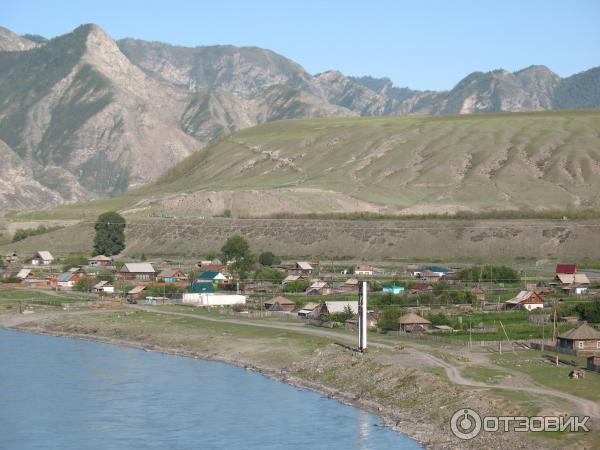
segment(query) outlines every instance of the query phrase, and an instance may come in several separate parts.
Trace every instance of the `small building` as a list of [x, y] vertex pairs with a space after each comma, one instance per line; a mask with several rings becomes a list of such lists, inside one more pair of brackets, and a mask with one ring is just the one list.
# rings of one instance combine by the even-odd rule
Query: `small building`
[[300, 262], [295, 262], [291, 267], [287, 268], [287, 270], [289, 274], [301, 275], [310, 275], [312, 274], [314, 269], [310, 263], [305, 261], [298, 261]]
[[348, 307], [353, 314], [358, 314], [358, 301], [327, 301], [322, 304], [323, 306], [321, 310], [321, 314], [332, 314], [341, 313], [345, 312]]
[[535, 309], [539, 309], [544, 307], [545, 301], [540, 295], [533, 291], [526, 291], [524, 290], [519, 292], [517, 296], [505, 302], [505, 309], [509, 310], [516, 309], [524, 309], [530, 311]]
[[307, 278], [301, 275], [297, 275], [291, 274], [293, 275], [288, 275], [282, 280], [281, 284], [284, 285], [288, 284], [289, 283], [299, 281], [303, 281]]
[[445, 332], [450, 333], [454, 331], [455, 330], [451, 327], [447, 325], [435, 325], [431, 328], [433, 328], [433, 331], [440, 332]]
[[127, 293], [127, 297], [130, 298], [136, 299], [140, 298], [140, 297], [142, 293], [145, 289], [145, 286], [137, 286], [128, 291]]
[[267, 310], [274, 311], [292, 311], [295, 307], [296, 303], [293, 301], [286, 298], [282, 296], [278, 296], [264, 302], [264, 305]]
[[104, 255], [98, 255], [87, 259], [89, 260], [88, 261], [88, 266], [91, 267], [112, 267], [114, 266], [114, 262], [112, 258]]
[[33, 257], [31, 261], [32, 266], [33, 265], [51, 265], [54, 260], [54, 258], [52, 254], [48, 251], [37, 251], [35, 255]]
[[427, 283], [416, 283], [411, 286], [411, 293], [418, 293], [431, 292], [433, 291], [433, 287], [431, 284]]
[[9, 264], [17, 263], [19, 260], [17, 253], [13, 251], [5, 255], [4, 256], [3, 258], [6, 263]]
[[93, 291], [96, 293], [108, 293], [112, 294], [115, 292], [115, 288], [113, 284], [108, 281], [103, 280], [103, 281], [98, 282], [97, 284], [93, 286]]
[[398, 318], [398, 322], [400, 326], [400, 330], [408, 333], [429, 331], [428, 330], [431, 322], [423, 318], [412, 312], [410, 312]]
[[575, 351], [577, 355], [582, 354], [592, 353], [600, 351], [600, 332], [591, 327], [585, 323], [567, 332], [563, 333], [558, 336], [558, 349], [566, 349]]
[[141, 262], [139, 263], [125, 263], [121, 269], [120, 272], [121, 277], [126, 280], [149, 281], [156, 279], [156, 271], [151, 263], [145, 262]]
[[396, 295], [402, 294], [404, 292], [405, 288], [401, 286], [393, 285], [383, 285], [382, 288], [382, 292], [391, 294]]
[[229, 277], [221, 272], [206, 271], [200, 274], [196, 279], [196, 281], [201, 282], [205, 282], [212, 283], [216, 285], [227, 284], [230, 282]]
[[574, 274], [557, 274], [554, 281], [555, 284], [559, 284], [560, 287], [563, 291], [572, 293], [581, 294], [585, 293], [590, 285], [590, 281], [585, 273], [576, 273]]
[[375, 272], [375, 270], [372, 266], [365, 264], [359, 264], [355, 266], [354, 267], [354, 274], [356, 275], [373, 276]]
[[327, 282], [323, 281], [315, 281], [308, 287], [306, 291], [306, 295], [329, 295], [332, 291], [331, 286]]
[[187, 280], [187, 276], [181, 270], [175, 269], [165, 269], [158, 273], [157, 278], [160, 281], [167, 283], [175, 283]]
[[451, 272], [448, 268], [437, 266], [427, 266], [416, 269], [412, 271], [412, 275], [414, 278], [433, 279], [440, 279], [447, 276]]
[[24, 281], [28, 279], [32, 279], [36, 278], [36, 277], [33, 271], [29, 269], [22, 269], [16, 274], [16, 278], [21, 279], [19, 280]]
[[246, 303], [246, 296], [234, 294], [221, 294], [217, 293], [207, 294], [193, 294], [185, 293], [183, 296], [183, 303], [193, 304], [199, 306], [227, 306]]
[[558, 320], [559, 322], [566, 323], [577, 324], [579, 321], [579, 317], [577, 316], [560, 316]]
[[298, 311], [298, 316], [304, 318], [313, 317], [314, 315], [315, 309], [320, 306], [319, 305], [318, 303], [310, 302], [306, 304]]
[[79, 268], [72, 268], [68, 270], [70, 271], [65, 272], [58, 276], [57, 282], [57, 286], [61, 288], [73, 288], [77, 282], [83, 276], [83, 271]]

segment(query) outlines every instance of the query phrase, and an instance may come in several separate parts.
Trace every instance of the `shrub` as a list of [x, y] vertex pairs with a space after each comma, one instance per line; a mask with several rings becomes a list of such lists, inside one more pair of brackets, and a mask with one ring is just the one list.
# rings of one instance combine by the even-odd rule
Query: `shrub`
[[283, 286], [283, 292], [295, 293], [302, 292], [303, 292], [309, 287], [310, 283], [308, 281], [300, 280], [296, 280], [298, 281], [293, 281], [285, 284], [285, 286]]
[[275, 264], [279, 264], [281, 261], [273, 252], [267, 251], [261, 253], [258, 259], [258, 261], [261, 265], [266, 266], [271, 266]]

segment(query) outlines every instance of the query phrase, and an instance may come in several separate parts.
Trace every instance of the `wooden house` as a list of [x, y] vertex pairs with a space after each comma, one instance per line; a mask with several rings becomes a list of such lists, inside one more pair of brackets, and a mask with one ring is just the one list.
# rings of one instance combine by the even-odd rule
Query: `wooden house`
[[93, 291], [96, 293], [103, 293], [112, 294], [115, 292], [115, 288], [113, 284], [108, 281], [103, 280], [99, 282], [93, 286]]
[[315, 281], [306, 289], [306, 295], [329, 295], [332, 291], [331, 286], [327, 282], [323, 281]]
[[53, 255], [48, 251], [37, 251], [31, 260], [31, 264], [34, 265], [49, 265], [53, 263], [54, 259]]
[[165, 269], [157, 274], [157, 279], [165, 283], [175, 283], [185, 281], [187, 280], [187, 275], [180, 270], [176, 269]]
[[544, 299], [537, 293], [533, 291], [524, 291], [519, 292], [517, 296], [509, 300], [504, 303], [505, 309], [509, 310], [516, 309], [524, 309], [530, 311], [535, 309], [539, 309], [544, 307], [545, 303]]
[[98, 255], [87, 259], [89, 260], [88, 261], [88, 266], [91, 267], [99, 268], [108, 267], [114, 267], [114, 262], [112, 258], [104, 255]]
[[365, 264], [357, 264], [359, 265], [355, 265], [353, 270], [355, 275], [372, 276], [374, 275], [375, 271], [375, 270], [372, 266]]
[[558, 336], [558, 349], [566, 349], [574, 351], [577, 355], [582, 354], [588, 354], [596, 352], [600, 352], [600, 332], [591, 327], [585, 323], [567, 332], [563, 333]]
[[278, 296], [264, 302], [264, 305], [267, 310], [274, 311], [292, 311], [295, 307], [296, 303], [293, 301], [281, 296]]
[[141, 262], [139, 263], [125, 263], [120, 271], [120, 277], [125, 280], [150, 281], [154, 280], [156, 277], [156, 271], [151, 263], [145, 262]]
[[427, 320], [412, 312], [409, 312], [398, 319], [399, 326], [401, 331], [413, 333], [414, 332], [423, 332], [428, 330], [431, 322]]
[[73, 288], [79, 279], [84, 275], [83, 271], [79, 268], [72, 268], [68, 271], [63, 273], [58, 276], [57, 283], [58, 288], [69, 288], [69, 289]]
[[288, 274], [298, 275], [302, 275], [306, 276], [312, 274], [314, 269], [310, 263], [305, 261], [299, 261], [286, 268]]

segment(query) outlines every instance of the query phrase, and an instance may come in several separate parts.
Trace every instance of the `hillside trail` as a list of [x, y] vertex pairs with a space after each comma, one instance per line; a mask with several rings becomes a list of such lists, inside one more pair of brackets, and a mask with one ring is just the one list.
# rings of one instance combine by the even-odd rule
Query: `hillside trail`
[[[503, 383], [489, 384], [468, 379], [461, 375], [459, 367], [451, 364], [421, 349], [417, 349], [410, 346], [405, 346], [404, 350], [410, 353], [413, 357], [430, 362], [434, 366], [443, 368], [451, 382], [463, 386], [488, 389], [501, 389], [526, 392], [538, 395], [547, 395], [557, 397], [573, 403], [578, 413], [600, 419], [600, 403], [540, 385], [532, 381], [525, 385], [518, 385]], [[128, 305], [129, 308], [143, 311], [191, 318], [201, 320], [265, 328], [286, 330], [320, 337], [324, 337], [346, 342], [356, 343], [356, 337], [318, 328], [308, 327], [301, 323], [273, 322], [259, 322], [247, 320], [214, 318], [190, 313], [183, 313], [161, 310], [150, 306], [134, 305]], [[374, 347], [395, 350], [393, 345], [372, 341], [370, 345]], [[523, 378], [528, 378], [527, 374], [517, 374]]]

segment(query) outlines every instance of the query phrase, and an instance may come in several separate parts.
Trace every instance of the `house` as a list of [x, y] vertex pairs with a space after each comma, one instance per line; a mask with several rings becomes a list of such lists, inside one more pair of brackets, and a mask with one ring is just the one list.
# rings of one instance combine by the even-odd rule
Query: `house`
[[354, 274], [357, 275], [361, 275], [370, 276], [374, 275], [375, 271], [375, 270], [372, 266], [365, 264], [359, 264], [355, 266], [354, 267]]
[[207, 282], [212, 283], [216, 285], [224, 284], [228, 284], [230, 280], [229, 277], [221, 272], [206, 271], [200, 274], [196, 279], [196, 281], [201, 282]]
[[264, 302], [264, 305], [267, 310], [274, 311], [292, 311], [296, 304], [295, 302], [286, 298], [281, 296], [278, 296]]
[[410, 333], [415, 332], [420, 332], [427, 331], [431, 322], [423, 318], [412, 312], [409, 312], [398, 319], [401, 331]]
[[579, 317], [577, 316], [562, 316], [560, 317], [559, 317], [558, 321], [562, 323], [568, 323], [577, 324], [579, 321]]
[[577, 271], [576, 264], [557, 264], [555, 272], [556, 275], [563, 274], [574, 275]]
[[358, 301], [328, 301], [321, 304], [324, 306], [321, 310], [321, 314], [332, 314], [341, 313], [345, 312], [348, 307], [353, 314], [358, 314]]
[[126, 280], [149, 281], [156, 279], [156, 271], [151, 263], [145, 262], [141, 262], [139, 263], [125, 263], [121, 269], [120, 272], [121, 277]]
[[585, 273], [575, 273], [573, 274], [557, 274], [554, 281], [555, 284], [559, 284], [561, 289], [564, 291], [574, 293], [578, 295], [585, 293], [590, 285], [590, 281]]
[[36, 278], [34, 272], [29, 269], [22, 269], [17, 273], [16, 278], [18, 278], [22, 281], [24, 281], [28, 279], [32, 279]]
[[398, 295], [404, 292], [405, 288], [401, 286], [393, 285], [383, 285], [382, 287], [382, 291], [383, 293], [387, 293], [395, 295]]
[[544, 307], [545, 302], [543, 298], [537, 293], [533, 291], [528, 291], [524, 290], [519, 292], [517, 296], [505, 302], [505, 309], [511, 310], [514, 309], [525, 309], [531, 311], [535, 309], [539, 309]]
[[298, 316], [304, 318], [311, 317], [315, 316], [314, 315], [315, 310], [319, 305], [320, 304], [311, 302], [306, 304], [298, 311]]
[[304, 281], [306, 278], [304, 276], [300, 275], [288, 275], [282, 280], [281, 284], [284, 285], [291, 282], [300, 281]]
[[313, 268], [311, 264], [307, 262], [303, 261], [295, 262], [292, 266], [287, 268], [288, 274], [303, 275], [311, 275], [313, 271]]
[[329, 295], [332, 291], [331, 286], [327, 282], [323, 281], [315, 281], [306, 289], [306, 295]]
[[83, 275], [83, 271], [79, 268], [72, 268], [58, 276], [57, 282], [57, 286], [61, 288], [74, 288], [75, 284]]
[[114, 293], [115, 289], [114, 285], [108, 281], [101, 281], [94, 285], [92, 290], [96, 293], [110, 293], [110, 294]]
[[113, 259], [104, 255], [98, 255], [87, 259], [89, 260], [88, 261], [88, 266], [91, 267], [113, 267], [114, 263]]
[[3, 259], [8, 264], [12, 264], [18, 262], [19, 260], [17, 253], [13, 251], [13, 252], [6, 254]]
[[344, 282], [342, 286], [345, 288], [350, 289], [358, 289], [359, 281], [358, 279], [354, 278], [349, 278]]
[[177, 269], [165, 269], [157, 274], [157, 279], [166, 283], [174, 283], [183, 281], [187, 280], [187, 276], [181, 271]]
[[591, 327], [585, 323], [567, 332], [563, 333], [558, 336], [558, 349], [566, 349], [575, 351], [577, 355], [582, 354], [598, 352], [600, 351], [600, 332]]
[[50, 265], [54, 261], [54, 257], [52, 255], [49, 251], [38, 251], [34, 256], [31, 261], [32, 266], [33, 265]]
[[138, 299], [141, 295], [144, 290], [145, 290], [145, 286], [137, 286], [127, 292], [127, 297], [129, 298]]
[[453, 332], [454, 330], [453, 328], [447, 325], [435, 325], [431, 328], [433, 328], [433, 331], [440, 332]]

